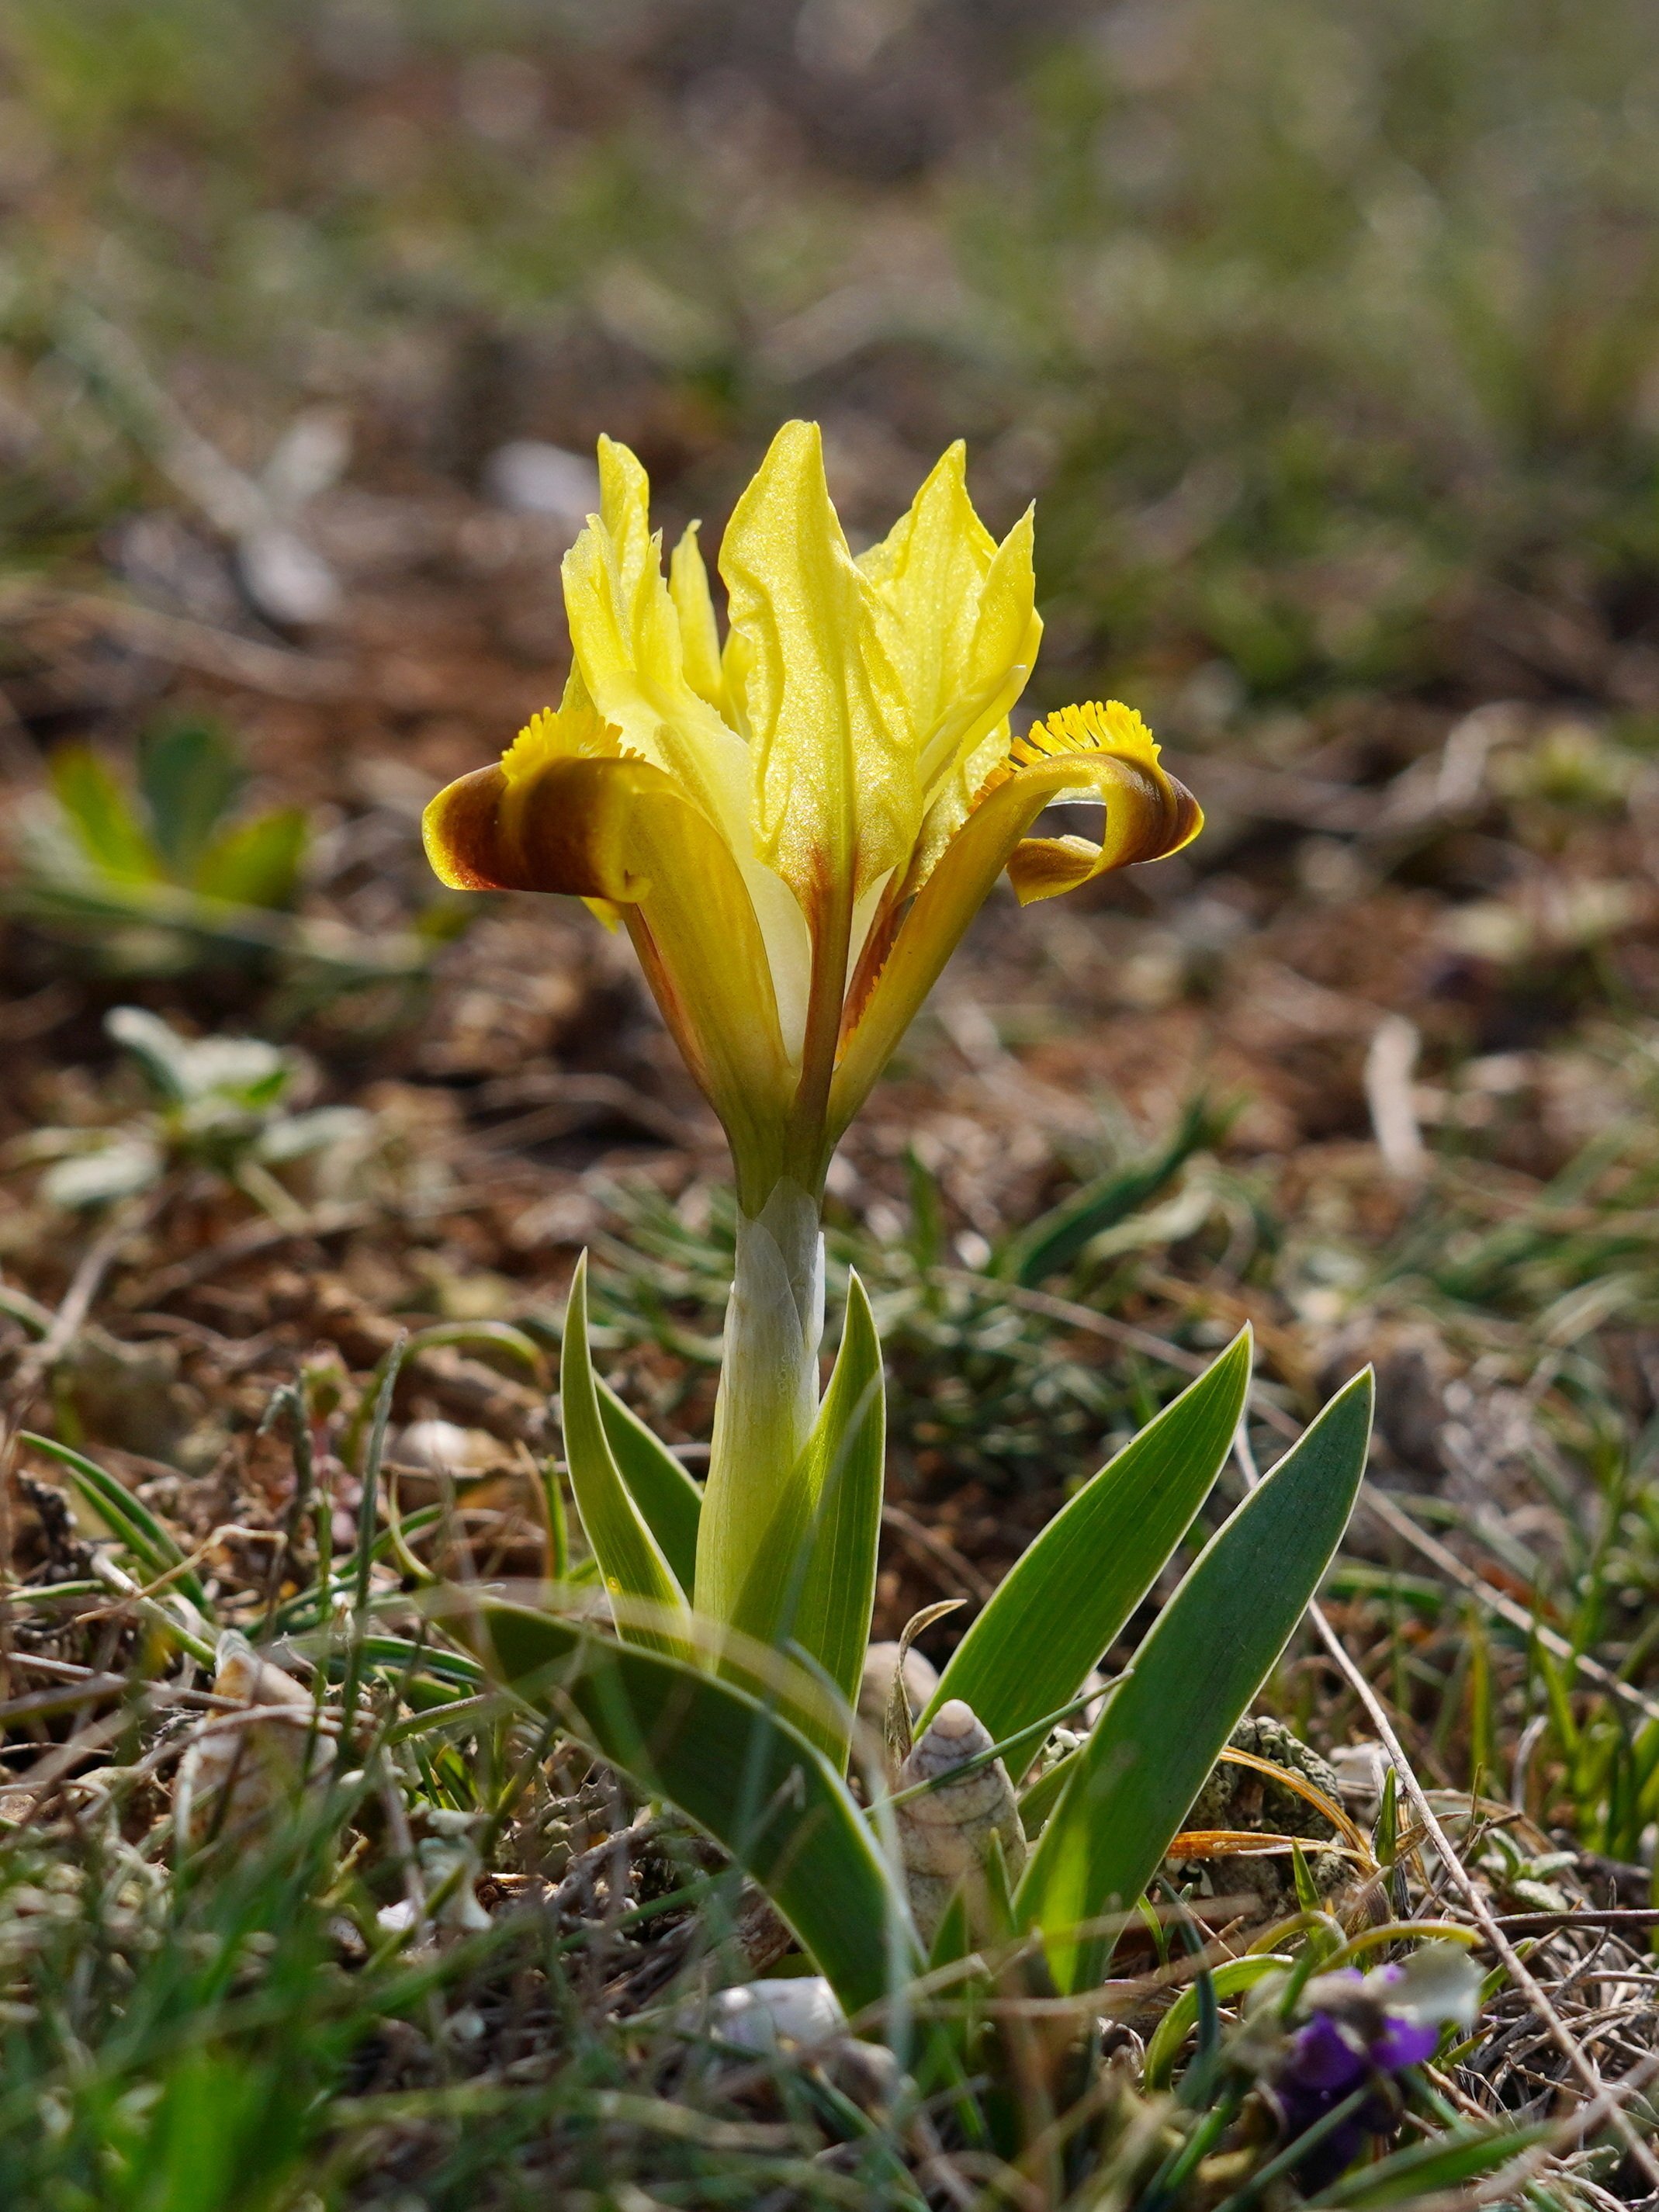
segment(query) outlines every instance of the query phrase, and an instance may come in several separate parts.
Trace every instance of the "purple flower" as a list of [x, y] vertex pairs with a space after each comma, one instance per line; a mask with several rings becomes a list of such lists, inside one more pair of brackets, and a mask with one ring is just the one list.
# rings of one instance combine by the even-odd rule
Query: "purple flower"
[[1437, 2024], [1415, 2023], [1389, 2014], [1383, 2032], [1370, 2045], [1370, 2061], [1379, 2070], [1393, 2074], [1431, 2058], [1438, 2045], [1441, 2030]]
[[1307, 2093], [1336, 2100], [1347, 2094], [1363, 2076], [1366, 2069], [1366, 2054], [1363, 2047], [1358, 2047], [1332, 2014], [1322, 2011], [1316, 2013], [1297, 2032], [1291, 2048], [1285, 2079]]
[[1445, 2023], [1471, 2021], [1480, 1988], [1480, 1973], [1465, 1954], [1449, 1943], [1437, 1943], [1417, 1953], [1405, 1965], [1388, 1964], [1364, 1976], [1352, 1967], [1310, 1979], [1302, 1994], [1303, 2020], [1286, 2045], [1273, 2082], [1287, 2136], [1295, 2141], [1369, 2084], [1370, 2093], [1316, 2146], [1297, 2168], [1303, 2187], [1320, 2187], [1342, 2172], [1358, 2152], [1364, 2135], [1389, 2135], [1398, 2123], [1401, 2100], [1395, 2077], [1432, 2057]]

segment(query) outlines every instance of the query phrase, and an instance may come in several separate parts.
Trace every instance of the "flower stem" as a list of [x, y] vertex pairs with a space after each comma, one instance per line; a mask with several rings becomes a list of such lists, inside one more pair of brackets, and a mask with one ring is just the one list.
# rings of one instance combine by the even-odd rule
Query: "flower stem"
[[823, 1322], [823, 1263], [818, 1198], [801, 1184], [786, 1177], [775, 1183], [757, 1216], [738, 1208], [734, 1278], [726, 1317], [724, 1357], [698, 1539], [694, 1600], [698, 1610], [718, 1620], [733, 1620], [749, 1573], [763, 1554], [770, 1526], [817, 1411], [818, 1352]]

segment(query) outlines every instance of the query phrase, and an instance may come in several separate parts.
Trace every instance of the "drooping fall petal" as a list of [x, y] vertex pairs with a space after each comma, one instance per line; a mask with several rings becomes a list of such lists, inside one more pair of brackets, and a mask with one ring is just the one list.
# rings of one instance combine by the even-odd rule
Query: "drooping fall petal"
[[763, 1197], [777, 1170], [778, 1133], [793, 1087], [767, 956], [742, 875], [721, 836], [665, 771], [642, 760], [549, 752], [511, 774], [513, 757], [453, 782], [430, 802], [424, 825], [428, 854], [441, 879], [455, 887], [569, 893], [621, 908], [659, 1008], [690, 1069], [728, 1131], [735, 1155]]
[[[1022, 903], [1058, 894], [1112, 869], [1173, 854], [1199, 833], [1203, 817], [1193, 796], [1160, 766], [1156, 745], [1138, 714], [1114, 703], [1064, 710], [1012, 744], [1009, 764], [995, 775], [904, 915], [890, 916], [884, 943], [879, 921], [848, 998], [842, 1051], [830, 1097], [830, 1135], [836, 1138], [856, 1111], [1005, 866]], [[1101, 801], [1104, 810], [1102, 838], [1027, 838], [1025, 834], [1046, 805], [1073, 794]]]
[[[1159, 765], [1159, 749], [1138, 712], [1114, 702], [1061, 708], [1012, 744], [1006, 781], [1030, 791], [1048, 787], [1048, 800], [1067, 795], [1108, 799], [1103, 837], [1097, 842], [1079, 836], [1021, 840], [1008, 860], [1008, 876], [1021, 905], [1062, 894], [1119, 866], [1170, 856], [1192, 841], [1202, 827], [1202, 814], [1193, 797]], [[1128, 792], [1137, 774], [1143, 780], [1147, 811], [1109, 805], [1109, 792]], [[1102, 781], [1108, 760], [1120, 763], [1123, 774]], [[993, 804], [1003, 778], [995, 775], [988, 804]]]

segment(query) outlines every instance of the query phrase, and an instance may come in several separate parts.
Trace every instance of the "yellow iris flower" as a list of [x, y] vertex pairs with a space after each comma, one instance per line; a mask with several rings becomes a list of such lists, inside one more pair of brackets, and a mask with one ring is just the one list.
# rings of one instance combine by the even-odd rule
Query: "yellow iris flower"
[[[1200, 829], [1197, 804], [1164, 770], [1140, 716], [1118, 703], [1068, 708], [1013, 737], [1007, 716], [1029, 678], [1039, 642], [1029, 512], [998, 545], [972, 509], [960, 444], [945, 453], [887, 538], [854, 559], [830, 501], [817, 428], [794, 422], [783, 427], [730, 519], [720, 550], [730, 625], [722, 647], [694, 525], [675, 548], [665, 580], [643, 468], [624, 447], [600, 441], [601, 505], [563, 563], [574, 667], [560, 708], [538, 714], [499, 763], [449, 785], [427, 809], [426, 845], [436, 873], [452, 886], [574, 893], [629, 931], [658, 1006], [731, 1141], [739, 1199], [733, 1281], [696, 1557], [696, 1604], [709, 1618], [745, 1627], [770, 1615], [776, 1517], [813, 1486], [824, 1291], [819, 1203], [832, 1150], [1003, 869], [1023, 902], [1056, 895], [1115, 867], [1174, 853]], [[1101, 839], [1027, 835], [1048, 803], [1080, 796], [1104, 807]]]
[[[601, 506], [563, 562], [574, 666], [561, 706], [537, 715], [499, 763], [450, 784], [426, 811], [426, 845], [437, 875], [452, 886], [574, 893], [628, 927], [662, 1014], [728, 1133], [745, 1212], [758, 1214], [778, 1182], [817, 1192], [832, 1150], [1004, 867], [1022, 903], [1066, 891], [1115, 867], [1174, 853], [1201, 826], [1196, 802], [1164, 769], [1139, 714], [1118, 703], [1067, 708], [1013, 738], [1006, 717], [1030, 676], [1039, 641], [1029, 511], [998, 545], [969, 501], [961, 444], [947, 451], [886, 539], [854, 558], [830, 499], [817, 426], [795, 421], [781, 429], [730, 519], [720, 552], [730, 626], [722, 648], [694, 524], [676, 547], [665, 580], [643, 467], [625, 447], [600, 441]], [[1103, 803], [1101, 839], [1027, 836], [1045, 805], [1065, 796]]]

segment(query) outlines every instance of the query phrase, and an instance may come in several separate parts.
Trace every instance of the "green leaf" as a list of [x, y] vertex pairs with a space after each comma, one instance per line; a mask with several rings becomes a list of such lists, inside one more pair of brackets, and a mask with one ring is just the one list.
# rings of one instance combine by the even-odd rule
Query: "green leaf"
[[1371, 2212], [1371, 2209], [1419, 2201], [1462, 2186], [1501, 2167], [1551, 2135], [1548, 2124], [1520, 2128], [1484, 2130], [1460, 2127], [1409, 2146], [1377, 2162], [1365, 2165], [1339, 2180], [1308, 2201], [1311, 2207], [1344, 2208], [1346, 2212]]
[[1028, 1840], [1038, 1835], [1060, 1797], [1069, 1786], [1082, 1752], [1080, 1746], [1059, 1756], [1038, 1778], [1018, 1794], [1022, 1824]]
[[283, 1062], [277, 1049], [258, 1040], [235, 1038], [190, 1039], [147, 1008], [118, 1005], [106, 1014], [104, 1026], [108, 1036], [137, 1060], [157, 1095], [175, 1105], [183, 1106], [217, 1091], [268, 1079], [273, 1070], [280, 1073]]
[[856, 1707], [873, 1608], [884, 1470], [885, 1401], [880, 1342], [866, 1292], [856, 1273], [851, 1273], [842, 1336], [830, 1381], [803, 1457], [811, 1510], [811, 1529], [802, 1588], [793, 1620], [793, 1641], [811, 1656], [841, 1691], [849, 1707]]
[[877, 2002], [915, 1974], [920, 1963], [903, 1896], [866, 1820], [840, 1778], [814, 1745], [753, 1695], [663, 1650], [621, 1644], [549, 1614], [488, 1602], [478, 1608], [501, 1677], [531, 1701], [559, 1713], [574, 1732], [648, 1794], [665, 1799], [718, 1840], [769, 1895], [851, 2014]]
[[[849, 1276], [846, 1321], [831, 1379], [813, 1426], [734, 1609], [734, 1626], [764, 1643], [797, 1645], [834, 1683], [849, 1708], [856, 1705], [873, 1607], [884, 1463], [884, 1390], [878, 1337], [865, 1288], [855, 1273]], [[848, 1734], [840, 1728], [819, 1747], [844, 1769], [849, 1746]]]
[[[966, 1701], [997, 1741], [1012, 1737], [1070, 1699], [1129, 1619], [1194, 1519], [1225, 1461], [1243, 1407], [1250, 1374], [1251, 1340], [1246, 1328], [1205, 1373], [1170, 1403], [1068, 1503], [1025, 1551], [966, 1632], [918, 1727], [924, 1727], [948, 1698]], [[1040, 1746], [1033, 1740], [1023, 1760], [1017, 1751], [1008, 1754], [1009, 1772], [1016, 1778]]]
[[702, 1505], [702, 1490], [681, 1462], [602, 1380], [596, 1384], [605, 1434], [623, 1481], [683, 1589], [691, 1591], [694, 1584], [696, 1542]]
[[138, 750], [138, 786], [148, 813], [153, 840], [176, 882], [187, 882], [214, 830], [240, 793], [246, 777], [230, 738], [216, 723], [193, 719], [173, 723], [145, 732]]
[[247, 906], [273, 909], [289, 907], [294, 898], [308, 838], [308, 817], [301, 808], [283, 808], [272, 811], [227, 830], [205, 848], [194, 868], [192, 888], [203, 896]]
[[[1199, 1990], [1196, 1984], [1182, 1990], [1159, 2022], [1147, 2046], [1145, 2066], [1145, 2086], [1149, 2091], [1167, 2088], [1176, 2058], [1199, 2015]], [[1271, 1972], [1287, 1972], [1296, 1962], [1287, 1956], [1270, 1953], [1249, 1955], [1225, 1961], [1210, 1970], [1210, 1980], [1216, 1999], [1223, 2000], [1237, 1996]]]
[[[64, 1468], [83, 1500], [153, 1578], [179, 1566], [185, 1556], [172, 1535], [145, 1504], [96, 1462], [68, 1446], [33, 1432], [21, 1431], [18, 1441]], [[174, 1575], [173, 1586], [210, 1620], [213, 1615], [198, 1577], [191, 1569]]]
[[1080, 1923], [1132, 1905], [1152, 1875], [1221, 1751], [1311, 1601], [1346, 1525], [1362, 1476], [1369, 1437], [1373, 1389], [1368, 1370], [1338, 1394], [1299, 1441], [1214, 1535], [1159, 1616], [1075, 1762], [1075, 1771], [1030, 1861], [1018, 1893], [1023, 1923], [1042, 1925], [1056, 1980], [1064, 1991], [1084, 1988], [1103, 1966], [1107, 1951], [1098, 1938], [1073, 1936]]
[[1233, 1116], [1216, 1111], [1201, 1095], [1189, 1103], [1168, 1143], [1149, 1158], [1108, 1172], [1085, 1184], [1007, 1242], [989, 1272], [1032, 1288], [1067, 1266], [1095, 1237], [1120, 1222], [1158, 1195], [1193, 1154], [1214, 1144]]
[[474, 1320], [436, 1322], [411, 1333], [407, 1347], [411, 1357], [427, 1350], [452, 1346], [471, 1346], [506, 1353], [538, 1380], [544, 1373], [542, 1351], [532, 1337], [514, 1324], [500, 1321]]
[[[561, 1407], [567, 1463], [579, 1513], [609, 1594], [641, 1599], [672, 1613], [685, 1611], [685, 1595], [650, 1527], [628, 1490], [608, 1440], [592, 1364], [588, 1338], [586, 1254], [579, 1261], [570, 1291], [563, 1335], [561, 1369]], [[656, 1627], [623, 1629], [623, 1634], [668, 1653], [682, 1647]]]
[[102, 759], [88, 747], [65, 744], [52, 753], [49, 770], [52, 784], [67, 823], [86, 857], [103, 873], [124, 881], [153, 881], [163, 873], [157, 855], [119, 782]]

